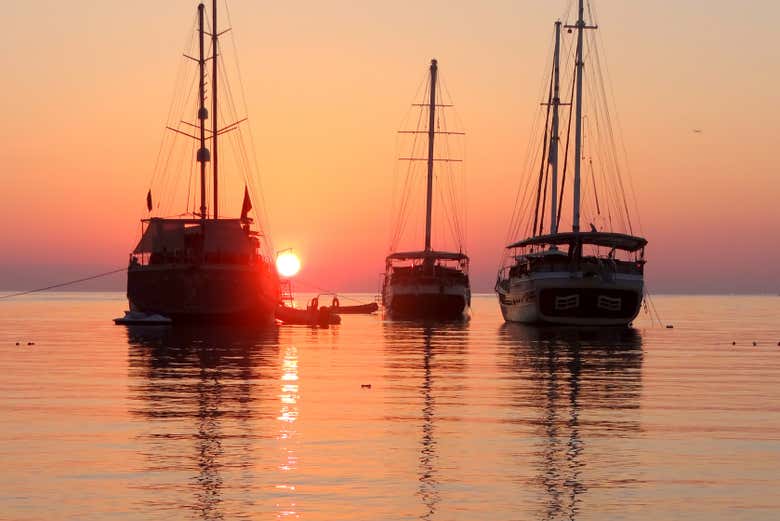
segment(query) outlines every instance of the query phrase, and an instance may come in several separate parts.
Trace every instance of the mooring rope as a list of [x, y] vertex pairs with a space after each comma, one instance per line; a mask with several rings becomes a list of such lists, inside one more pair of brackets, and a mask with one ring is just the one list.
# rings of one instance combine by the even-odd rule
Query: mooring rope
[[[4, 295], [0, 295], [0, 300], [5, 299], [22, 296], [34, 293], [41, 292], [71, 285], [100, 278], [126, 271], [127, 266], [121, 268], [82, 278], [52, 285], [45, 287]], [[296, 282], [307, 287], [318, 290], [324, 293], [331, 294], [340, 298], [360, 303], [365, 303], [362, 301], [344, 294], [340, 294], [332, 290], [318, 286], [306, 281], [296, 279]]]
[[49, 290], [52, 289], [63, 287], [103, 277], [126, 271], [127, 267], [126, 266], [121, 268], [110, 271], [70, 281], [36, 289], [13, 293], [6, 295], [0, 295], [0, 299], [6, 299]]

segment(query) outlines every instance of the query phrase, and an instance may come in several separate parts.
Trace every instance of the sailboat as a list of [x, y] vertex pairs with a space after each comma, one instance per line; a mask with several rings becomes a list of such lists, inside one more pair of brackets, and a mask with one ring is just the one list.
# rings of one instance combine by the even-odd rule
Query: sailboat
[[[584, 33], [598, 28], [585, 22], [583, 0], [579, 0], [577, 23], [564, 26], [569, 32], [576, 31], [576, 41], [570, 103], [562, 103], [560, 98], [561, 22], [555, 22], [554, 51], [547, 103], [542, 104], [546, 112], [543, 138], [539, 143], [541, 150], [538, 183], [529, 179], [527, 194], [532, 202], [526, 208], [534, 207], [533, 221], [516, 210], [509, 236], [524, 227], [530, 236], [507, 245], [504, 265], [500, 269], [495, 287], [504, 319], [509, 322], [561, 324], [587, 326], [624, 326], [635, 320], [643, 300], [646, 238], [635, 236], [616, 154], [605, 89], [594, 90], [603, 76], [597, 72], [599, 62], [597, 45], [589, 45], [587, 56], [597, 66], [587, 68], [593, 74], [588, 84], [594, 97], [587, 123], [583, 114], [584, 52]], [[560, 110], [563, 105], [569, 107], [567, 137], [573, 120], [575, 128], [573, 159], [574, 165], [571, 231], [559, 230], [568, 160], [569, 137], [563, 149], [563, 177], [559, 183], [560, 129]], [[592, 184], [589, 230], [582, 231], [583, 188]], [[584, 145], [584, 123], [591, 124], [590, 148]], [[602, 164], [589, 153], [606, 149], [608, 157]], [[600, 201], [596, 181], [599, 175], [606, 183]], [[587, 165], [592, 182], [585, 185], [583, 167]], [[545, 226], [546, 205], [549, 209], [549, 224]], [[612, 184], [605, 181], [612, 174]]]
[[440, 129], [441, 120], [437, 118], [437, 109], [452, 105], [437, 103], [438, 62], [433, 58], [429, 70], [429, 96], [427, 102], [418, 104], [422, 113], [427, 108], [428, 128], [400, 132], [427, 135], [427, 157], [421, 158], [416, 157], [400, 158], [405, 161], [423, 161], [427, 162], [426, 184], [425, 242], [423, 250], [391, 252], [386, 258], [382, 288], [382, 299], [385, 310], [391, 318], [412, 319], [455, 319], [462, 318], [470, 305], [471, 296], [468, 272], [469, 258], [463, 251], [452, 252], [433, 249], [431, 236], [433, 195], [434, 167], [435, 162], [460, 161], [456, 159], [435, 157], [435, 139], [437, 135], [462, 135], [462, 132], [449, 132]]
[[[193, 172], [199, 171], [199, 209], [175, 217], [150, 217], [142, 220], [142, 236], [130, 255], [127, 284], [127, 295], [131, 313], [163, 315], [175, 323], [186, 321], [221, 321], [248, 323], [272, 323], [280, 295], [279, 277], [268, 256], [261, 252], [266, 238], [252, 227], [253, 220], [247, 215], [252, 209], [252, 201], [245, 185], [241, 216], [237, 218], [224, 218], [219, 211], [219, 135], [237, 130], [241, 120], [219, 128], [218, 123], [219, 100], [217, 86], [222, 58], [218, 37], [226, 31], [218, 31], [217, 0], [212, 0], [212, 17], [210, 29], [211, 53], [206, 57], [205, 5], [201, 3], [197, 8], [197, 57], [184, 56], [197, 64], [198, 104], [194, 115], [197, 123], [182, 122], [187, 130], [169, 127], [180, 138], [182, 134], [193, 143], [195, 165], [189, 160]], [[211, 163], [213, 206], [207, 207], [207, 163]], [[151, 188], [147, 195], [147, 210], [153, 211]], [[207, 65], [211, 65], [210, 90], [207, 94]], [[211, 103], [210, 112], [205, 103], [209, 94]]]

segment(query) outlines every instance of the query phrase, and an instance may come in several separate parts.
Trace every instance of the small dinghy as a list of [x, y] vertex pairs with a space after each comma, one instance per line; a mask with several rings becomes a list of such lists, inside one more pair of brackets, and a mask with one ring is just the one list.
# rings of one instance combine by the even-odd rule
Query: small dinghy
[[327, 307], [319, 307], [315, 308], [310, 306], [306, 309], [300, 309], [291, 307], [284, 305], [279, 305], [276, 311], [276, 318], [286, 325], [317, 325], [326, 327], [330, 325], [338, 325], [341, 321], [340, 317]]
[[364, 304], [342, 306], [339, 302], [338, 298], [334, 297], [330, 308], [332, 313], [339, 315], [346, 314], [371, 314], [378, 311], [379, 305], [375, 302]]
[[116, 325], [169, 325], [173, 322], [170, 318], [157, 314], [148, 314], [136, 311], [125, 311], [125, 316], [113, 319]]
[[341, 323], [341, 319], [339, 315], [334, 312], [332, 307], [323, 306], [319, 306], [319, 298], [315, 296], [304, 310], [283, 304], [277, 306], [276, 314], [276, 318], [284, 324], [293, 325], [318, 325], [324, 327], [331, 325], [337, 325]]

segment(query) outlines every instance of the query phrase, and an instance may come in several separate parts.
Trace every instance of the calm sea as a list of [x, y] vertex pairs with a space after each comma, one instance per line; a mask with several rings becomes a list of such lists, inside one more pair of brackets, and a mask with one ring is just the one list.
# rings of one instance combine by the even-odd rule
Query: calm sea
[[50, 293], [0, 301], [0, 518], [4, 520], [207, 519], [414, 520], [601, 520], [606, 519], [777, 520], [780, 513], [780, 296], [655, 297], [661, 319], [675, 328], [654, 327], [644, 314], [631, 330], [595, 332], [504, 325], [493, 296], [476, 296], [471, 320], [465, 324], [423, 325], [385, 321], [379, 316], [345, 316], [342, 325], [326, 329], [292, 326], [266, 331], [231, 328], [119, 327], [110, 322], [127, 307], [121, 293]]

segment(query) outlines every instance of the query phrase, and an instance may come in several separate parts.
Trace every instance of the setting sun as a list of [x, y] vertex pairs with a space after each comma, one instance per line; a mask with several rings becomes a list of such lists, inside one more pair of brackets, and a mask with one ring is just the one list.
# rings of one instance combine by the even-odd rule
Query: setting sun
[[299, 258], [294, 253], [287, 251], [279, 255], [276, 260], [276, 266], [279, 274], [284, 277], [291, 277], [295, 275], [299, 272], [301, 265]]

